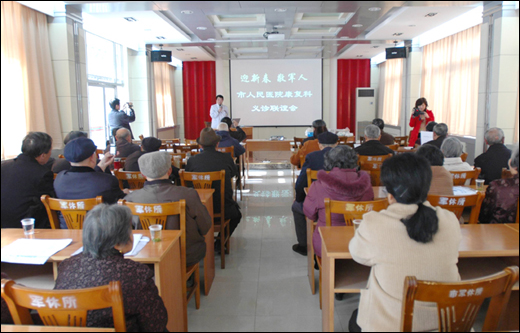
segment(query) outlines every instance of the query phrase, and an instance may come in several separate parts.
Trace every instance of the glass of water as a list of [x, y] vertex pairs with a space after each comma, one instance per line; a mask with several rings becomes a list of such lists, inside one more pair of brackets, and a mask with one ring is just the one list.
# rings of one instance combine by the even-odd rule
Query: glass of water
[[35, 219], [33, 218], [26, 218], [21, 220], [21, 223], [24, 231], [24, 235], [28, 236], [29, 235], [33, 235], [34, 233], [34, 227]]
[[154, 224], [156, 225], [151, 225], [149, 228], [151, 236], [152, 241], [155, 242], [160, 242], [162, 239], [162, 225], [158, 224]]

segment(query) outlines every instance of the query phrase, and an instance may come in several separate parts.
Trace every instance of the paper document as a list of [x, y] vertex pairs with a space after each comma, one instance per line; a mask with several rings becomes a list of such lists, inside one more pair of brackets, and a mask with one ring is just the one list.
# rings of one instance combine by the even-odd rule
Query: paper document
[[72, 239], [24, 239], [22, 238], [15, 241], [7, 246], [3, 247], [1, 253], [1, 261], [5, 262], [23, 264], [29, 264], [44, 265], [51, 256], [67, 247], [72, 241]]
[[[132, 251], [129, 252], [124, 255], [127, 256], [134, 256], [138, 254], [150, 240], [149, 237], [145, 237], [144, 238], [142, 234], [134, 234], [134, 241]], [[83, 247], [82, 247], [76, 251], [71, 255], [73, 256], [79, 254], [83, 251]]]
[[420, 134], [421, 141], [421, 145], [423, 145], [428, 142], [431, 141], [433, 141], [433, 132], [425, 131], [421, 131]]
[[477, 193], [477, 191], [467, 187], [463, 186], [454, 186], [453, 189], [454, 195], [471, 195]]

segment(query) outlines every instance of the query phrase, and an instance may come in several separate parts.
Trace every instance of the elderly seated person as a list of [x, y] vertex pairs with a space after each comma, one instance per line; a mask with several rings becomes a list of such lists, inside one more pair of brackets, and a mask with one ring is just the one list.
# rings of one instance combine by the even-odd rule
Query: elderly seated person
[[140, 147], [137, 145], [132, 143], [132, 139], [131, 132], [125, 128], [121, 128], [116, 131], [115, 139], [116, 137], [116, 157], [120, 158], [124, 157], [125, 158], [129, 156], [135, 152], [140, 151]]
[[436, 124], [433, 128], [433, 141], [426, 142], [425, 145], [432, 145], [440, 149], [444, 140], [446, 139], [448, 131], [448, 126], [444, 123], [438, 123], [440, 124]]
[[381, 131], [381, 135], [380, 142], [384, 145], [391, 145], [395, 144], [395, 138], [391, 134], [387, 133], [383, 130], [385, 125], [383, 119], [379, 118], [375, 118], [372, 122], [372, 124], [378, 127]]
[[1, 165], [1, 228], [22, 228], [20, 220], [24, 218], [35, 218], [35, 228], [47, 228], [51, 226], [45, 208], [39, 198], [45, 194], [54, 196], [53, 181], [53, 174], [51, 170], [44, 166], [48, 161], [51, 155], [52, 145], [52, 139], [48, 134], [41, 132], [30, 132], [24, 138], [21, 149], [22, 153], [12, 160], [3, 161]]
[[218, 146], [219, 148], [230, 147], [234, 147], [234, 156], [232, 157], [236, 158], [245, 153], [245, 149], [242, 145], [241, 146], [239, 141], [230, 136], [230, 134], [229, 129], [227, 124], [223, 122], [222, 122], [218, 125], [218, 129], [216, 133], [218, 135], [220, 135], [221, 139]]
[[441, 146], [441, 150], [445, 158], [444, 161], [444, 167], [449, 171], [470, 171], [474, 168], [467, 163], [468, 162], [463, 162], [460, 156], [462, 155], [463, 151], [463, 146], [459, 139], [454, 137], [446, 138]]
[[425, 158], [430, 162], [432, 173], [432, 180], [430, 190], [428, 194], [437, 195], [453, 195], [453, 178], [450, 172], [443, 167], [444, 161], [444, 156], [440, 149], [433, 145], [425, 144], [417, 150], [416, 154]]
[[[166, 152], [157, 151], [149, 153], [140, 157], [138, 162], [141, 173], [145, 176], [147, 180], [142, 189], [132, 192], [125, 197], [126, 201], [146, 204], [174, 202], [181, 200], [186, 200], [186, 259], [187, 266], [191, 266], [197, 263], [204, 258], [206, 252], [206, 248], [204, 236], [209, 230], [212, 224], [212, 219], [204, 205], [202, 203], [196, 190], [185, 187], [173, 185], [169, 178], [172, 171], [171, 160], [170, 155]], [[179, 229], [179, 216], [169, 216], [166, 222], [165, 229]], [[134, 220], [138, 228], [141, 227], [136, 216]]]
[[[433, 207], [426, 201], [432, 179], [431, 169], [427, 160], [412, 153], [405, 153], [388, 159], [382, 164], [381, 179], [388, 193], [389, 208], [378, 212], [364, 213], [363, 220], [349, 244], [349, 249], [353, 259], [360, 264], [371, 267], [367, 288], [361, 291], [359, 314], [355, 310], [349, 322], [349, 331], [384, 332], [399, 331], [400, 327], [403, 296], [403, 282], [406, 276], [415, 276], [421, 280], [430, 280], [448, 282], [461, 281], [457, 265], [461, 238], [461, 231], [458, 220], [452, 212], [439, 207]], [[414, 331], [428, 331], [438, 328], [437, 304], [416, 302], [413, 321]]]
[[296, 153], [291, 156], [290, 160], [291, 164], [301, 168], [300, 159], [305, 157], [309, 153], [319, 150], [319, 146], [318, 137], [321, 133], [328, 132], [326, 124], [323, 120], [320, 119], [313, 121], [312, 126], [314, 129], [313, 136], [304, 140], [301, 147]]
[[482, 205], [479, 220], [480, 223], [514, 223], [517, 212], [517, 206], [519, 195], [519, 176], [518, 172], [519, 160], [519, 149], [518, 145], [514, 150], [509, 161], [509, 168], [514, 177], [506, 179], [499, 179], [492, 181], [486, 191], [486, 195]]
[[247, 137], [247, 135], [241, 128], [236, 121], [232, 121], [229, 117], [223, 117], [221, 121], [222, 123], [226, 123], [227, 124], [229, 129], [233, 128], [236, 130], [234, 131], [229, 131], [230, 136], [240, 142], [244, 141]]
[[367, 125], [364, 132], [365, 134], [365, 143], [355, 149], [357, 154], [367, 156], [376, 156], [383, 155], [394, 154], [394, 151], [384, 145], [379, 141], [381, 137], [381, 131], [378, 126], [372, 125]]
[[[359, 171], [357, 166], [358, 158], [356, 152], [348, 146], [341, 145], [334, 148], [325, 153], [324, 162], [324, 169], [319, 171], [317, 179], [310, 188], [303, 205], [303, 211], [308, 218], [314, 221], [318, 221], [313, 237], [313, 246], [317, 256], [321, 258], [321, 238], [318, 231], [319, 226], [325, 226], [326, 222], [324, 199], [329, 197], [331, 200], [350, 201], [367, 201], [375, 199], [371, 183], [370, 176], [365, 172]], [[345, 225], [345, 221], [343, 215], [339, 214], [334, 214], [331, 218], [332, 222], [332, 226], [338, 226]]]
[[511, 151], [504, 144], [505, 137], [502, 129], [495, 127], [486, 131], [485, 136], [485, 142], [489, 146], [488, 150], [474, 159], [475, 167], [481, 167], [481, 172], [478, 177], [485, 180], [485, 184], [487, 185], [494, 180], [501, 179], [502, 169], [508, 167], [508, 162], [511, 156]]
[[[83, 252], [64, 260], [58, 267], [58, 273], [54, 289], [65, 290], [96, 287], [106, 285], [111, 281], [120, 281], [122, 290], [127, 331], [132, 332], [146, 331], [151, 332], [165, 332], [168, 319], [167, 312], [153, 279], [153, 271], [145, 265], [130, 259], [125, 259], [123, 255], [132, 250], [133, 245], [132, 222], [132, 214], [129, 208], [123, 206], [102, 204], [97, 206], [87, 214], [83, 227], [82, 239], [83, 243]], [[111, 309], [88, 311], [87, 322], [87, 327], [114, 327]]]

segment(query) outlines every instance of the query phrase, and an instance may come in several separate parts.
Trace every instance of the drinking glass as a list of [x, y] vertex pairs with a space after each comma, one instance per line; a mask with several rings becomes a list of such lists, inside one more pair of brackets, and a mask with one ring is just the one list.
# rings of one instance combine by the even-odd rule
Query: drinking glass
[[162, 239], [162, 225], [158, 224], [154, 224], [156, 225], [151, 225], [149, 228], [151, 236], [152, 241], [155, 242], [160, 242]]
[[483, 191], [484, 189], [484, 184], [485, 180], [481, 179], [477, 179], [476, 182], [476, 190], [479, 191]]
[[33, 235], [35, 231], [34, 232], [34, 227], [35, 219], [33, 218], [25, 218], [27, 219], [22, 219], [21, 222], [24, 231], [24, 235], [28, 236], [29, 235]]
[[353, 223], [355, 229], [356, 231], [359, 227], [362, 221], [362, 219], [355, 219], [354, 218]]

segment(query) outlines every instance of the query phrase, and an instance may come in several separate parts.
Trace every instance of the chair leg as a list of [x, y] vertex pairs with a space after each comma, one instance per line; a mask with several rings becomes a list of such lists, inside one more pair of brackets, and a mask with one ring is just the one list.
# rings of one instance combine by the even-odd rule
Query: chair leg
[[195, 292], [195, 297], [196, 309], [198, 310], [200, 307], [200, 269], [199, 271], [200, 266], [198, 264], [197, 267], [194, 273], [195, 274], [194, 278]]
[[228, 254], [230, 253], [230, 224], [228, 223], [226, 227], [227, 231], [227, 241], [226, 243], [227, 245], [225, 249], [225, 253]]
[[322, 309], [322, 269], [320, 264], [319, 269], [319, 293], [320, 309]]
[[222, 228], [220, 233], [221, 247], [221, 269], [225, 269], [225, 228], [226, 227]]

